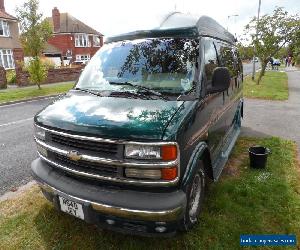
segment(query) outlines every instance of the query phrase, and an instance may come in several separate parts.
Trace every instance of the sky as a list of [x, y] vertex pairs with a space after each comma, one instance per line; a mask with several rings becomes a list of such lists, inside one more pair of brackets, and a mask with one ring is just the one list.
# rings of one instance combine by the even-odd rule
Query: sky
[[[110, 36], [135, 30], [149, 28], [157, 26], [162, 17], [175, 10], [196, 16], [207, 15], [215, 19], [232, 33], [237, 35], [238, 37], [243, 34], [244, 27], [253, 16], [257, 15], [258, 4], [259, 0], [164, 0], [118, 0], [107, 0], [103, 1], [95, 0], [40, 0], [40, 10], [45, 16], [51, 16], [53, 7], [58, 7], [61, 13], [67, 12], [92, 27], [106, 36]], [[271, 13], [273, 9], [277, 6], [285, 7], [288, 12], [292, 14], [300, 13], [300, 0], [262, 0], [261, 10], [261, 14]], [[17, 6], [21, 6], [25, 0], [4, 0], [7, 12], [15, 16], [15, 10]], [[239, 15], [235, 17], [231, 15]]]

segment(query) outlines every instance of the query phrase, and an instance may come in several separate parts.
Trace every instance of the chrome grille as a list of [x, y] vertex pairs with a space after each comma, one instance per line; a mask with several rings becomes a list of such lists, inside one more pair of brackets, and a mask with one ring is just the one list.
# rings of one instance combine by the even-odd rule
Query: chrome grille
[[102, 153], [113, 155], [116, 155], [118, 152], [118, 145], [113, 143], [102, 142], [83, 140], [77, 139], [51, 133], [50, 135], [51, 139], [52, 142], [57, 143], [61, 145], [70, 147], [78, 149], [87, 150], [91, 152]]
[[66, 157], [55, 153], [50, 153], [49, 158], [53, 161], [57, 163], [65, 166], [69, 168], [74, 170], [91, 174], [103, 176], [108, 177], [117, 177], [118, 170], [117, 167], [109, 166], [91, 162], [81, 160], [79, 161], [73, 161]]
[[[76, 176], [83, 177], [92, 178], [97, 180], [110, 181], [117, 183], [123, 183], [135, 185], [152, 186], [169, 186], [174, 185], [179, 181], [180, 171], [180, 157], [179, 153], [176, 160], [170, 161], [159, 161], [155, 162], [149, 161], [143, 161], [131, 159], [124, 159], [123, 153], [125, 144], [142, 145], [153, 145], [157, 146], [166, 145], [178, 145], [174, 142], [142, 142], [128, 141], [108, 139], [91, 136], [81, 135], [77, 135], [65, 132], [58, 131], [34, 125], [41, 130], [45, 130], [45, 139], [40, 139], [35, 136], [35, 140], [38, 146], [38, 152], [40, 157], [49, 164], [64, 171]], [[177, 178], [171, 181], [161, 180], [140, 180], [131, 178], [127, 178], [124, 174], [126, 168], [165, 168], [178, 166], [178, 174]], [[79, 158], [72, 157], [72, 152], [78, 153]]]

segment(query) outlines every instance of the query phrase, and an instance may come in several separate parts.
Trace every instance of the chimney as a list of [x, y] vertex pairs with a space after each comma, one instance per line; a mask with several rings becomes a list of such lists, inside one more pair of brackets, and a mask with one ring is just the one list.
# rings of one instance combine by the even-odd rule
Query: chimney
[[[54, 7], [53, 11], [52, 9], [52, 15], [54, 30], [54, 32], [60, 32], [60, 13], [57, 7]], [[5, 0], [0, 0], [0, 1], [4, 1]]]
[[5, 9], [4, 0], [0, 0], [0, 9], [1, 11], [5, 11]]

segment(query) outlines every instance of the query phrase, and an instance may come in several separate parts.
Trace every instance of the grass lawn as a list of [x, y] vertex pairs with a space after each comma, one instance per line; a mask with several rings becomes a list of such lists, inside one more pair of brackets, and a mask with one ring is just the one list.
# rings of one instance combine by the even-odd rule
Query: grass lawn
[[[55, 210], [53, 206], [43, 198], [37, 187], [31, 188], [26, 194], [22, 194], [17, 198], [0, 203], [0, 249], [128, 249], [240, 249], [239, 242], [240, 234], [296, 234], [299, 242], [300, 238], [300, 179], [299, 166], [296, 160], [296, 145], [292, 142], [276, 138], [260, 139], [240, 138], [219, 182], [211, 185], [208, 194], [199, 224], [190, 232], [186, 234], [179, 234], [173, 238], [148, 238], [124, 235], [108, 231], [98, 229], [79, 220]], [[266, 170], [257, 170], [249, 169], [248, 164], [247, 147], [257, 144], [268, 146], [272, 150]], [[283, 249], [295, 249], [286, 247]]]
[[[287, 100], [288, 98], [288, 81], [287, 74], [284, 72], [271, 71], [267, 71], [262, 79], [262, 80], [258, 86], [257, 83], [252, 81], [251, 76], [249, 76], [245, 77], [244, 82], [244, 96], [248, 98], [255, 98], [273, 100]], [[259, 74], [260, 73], [256, 73], [256, 75], [255, 79], [257, 79]]]
[[24, 100], [29, 99], [35, 97], [53, 95], [67, 92], [67, 91], [73, 87], [74, 83], [69, 82], [64, 84], [59, 84], [47, 85], [45, 86], [41, 85], [42, 89], [40, 90], [36, 87], [38, 86], [29, 87], [12, 89], [8, 90], [0, 91], [0, 103], [10, 102], [11, 101]]

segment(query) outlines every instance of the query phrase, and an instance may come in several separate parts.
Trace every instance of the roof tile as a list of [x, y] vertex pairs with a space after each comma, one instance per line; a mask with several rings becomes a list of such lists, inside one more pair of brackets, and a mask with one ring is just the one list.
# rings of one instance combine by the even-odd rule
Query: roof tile
[[2, 10], [0, 10], [0, 18], [13, 20], [17, 20], [18, 19], [13, 16], [9, 14]]
[[[56, 32], [59, 33], [80, 33], [93, 34], [97, 34], [101, 36], [103, 36], [104, 35], [85, 24], [81, 21], [74, 17], [68, 13], [60, 13], [60, 32]], [[53, 21], [52, 17], [47, 17], [46, 20], [48, 20], [53, 26]]]

